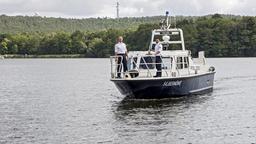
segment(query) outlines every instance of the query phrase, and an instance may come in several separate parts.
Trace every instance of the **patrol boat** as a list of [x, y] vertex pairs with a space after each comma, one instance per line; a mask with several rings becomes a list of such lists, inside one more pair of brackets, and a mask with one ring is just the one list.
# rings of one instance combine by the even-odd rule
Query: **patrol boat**
[[[182, 29], [176, 28], [170, 28], [171, 26], [168, 21], [169, 17], [167, 11], [165, 19], [161, 23], [160, 29], [156, 29], [152, 31], [151, 41], [149, 46], [149, 50], [152, 50], [156, 44], [155, 40], [159, 38], [164, 50], [161, 53], [161, 63], [155, 63], [155, 55], [150, 55], [148, 51], [130, 51], [128, 54], [128, 63], [127, 61], [128, 71], [126, 72], [122, 72], [121, 69], [117, 70], [117, 67], [122, 68], [122, 62], [117, 64], [116, 60], [119, 56], [110, 56], [111, 66], [111, 80], [116, 86], [121, 93], [126, 96], [130, 96], [134, 98], [145, 99], [145, 98], [150, 99], [167, 98], [184, 96], [196, 94], [204, 94], [213, 91], [215, 68], [207, 64], [205, 56], [203, 51], [199, 52], [198, 58], [192, 58], [190, 51], [185, 49], [185, 45], [184, 40], [183, 33]], [[157, 72], [156, 68], [156, 64], [161, 64], [162, 70], [161, 69], [162, 75], [161, 77], [153, 77]], [[121, 73], [122, 77], [117, 77], [118, 73]]]

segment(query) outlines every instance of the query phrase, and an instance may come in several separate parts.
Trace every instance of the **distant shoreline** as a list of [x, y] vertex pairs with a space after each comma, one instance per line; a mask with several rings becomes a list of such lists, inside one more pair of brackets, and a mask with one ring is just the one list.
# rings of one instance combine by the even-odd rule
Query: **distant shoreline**
[[27, 59], [42, 58], [88, 58], [85, 55], [81, 54], [65, 54], [49, 55], [23, 55], [15, 54], [12, 54], [8, 55], [3, 55], [5, 56], [1, 55], [6, 59]]

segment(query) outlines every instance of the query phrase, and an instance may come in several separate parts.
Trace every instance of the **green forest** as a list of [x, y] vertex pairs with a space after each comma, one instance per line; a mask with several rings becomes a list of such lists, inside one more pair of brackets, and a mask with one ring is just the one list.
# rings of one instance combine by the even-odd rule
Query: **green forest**
[[[62, 55], [79, 54], [83, 57], [101, 58], [108, 57], [113, 54], [114, 45], [118, 36], [122, 35], [127, 46], [128, 50], [147, 50], [149, 43], [152, 29], [159, 28], [159, 22], [164, 17], [158, 16], [152, 17], [130, 18], [122, 18], [118, 19], [104, 18], [73, 19], [53, 18], [40, 17], [16, 16], [14, 17], [2, 15], [0, 18], [0, 55], [11, 55], [15, 54], [22, 55]], [[176, 26], [183, 29], [185, 39], [186, 49], [190, 50], [195, 57], [198, 51], [205, 51], [207, 57], [252, 57], [256, 56], [256, 17], [242, 16], [233, 16], [214, 14], [214, 15], [195, 17], [184, 17], [180, 16], [176, 18]]]

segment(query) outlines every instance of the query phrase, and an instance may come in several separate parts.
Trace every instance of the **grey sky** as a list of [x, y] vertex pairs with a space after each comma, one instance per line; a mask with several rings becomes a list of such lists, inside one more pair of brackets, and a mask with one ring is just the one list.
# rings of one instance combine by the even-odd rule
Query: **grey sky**
[[[120, 4], [120, 17], [141, 16], [145, 16], [162, 15], [166, 10], [170, 11], [172, 15], [203, 15], [217, 13], [228, 14], [243, 15], [247, 15], [256, 16], [256, 0], [119, 0]], [[116, 13], [115, 7], [116, 3], [116, 0], [0, 0], [0, 14], [15, 15], [33, 15], [37, 13], [42, 16], [57, 17], [82, 18], [93, 17], [115, 17]]]

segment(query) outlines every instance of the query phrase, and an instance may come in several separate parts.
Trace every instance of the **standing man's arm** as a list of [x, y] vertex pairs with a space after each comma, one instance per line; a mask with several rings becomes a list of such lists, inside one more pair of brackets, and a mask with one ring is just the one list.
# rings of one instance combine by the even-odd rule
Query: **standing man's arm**
[[154, 55], [158, 55], [160, 52], [160, 51], [158, 51], [154, 53], [156, 54]]
[[162, 45], [160, 44], [158, 49], [156, 53], [155, 51], [155, 55], [157, 55], [161, 53], [162, 49]]
[[126, 58], [128, 58], [128, 54], [127, 45], [125, 43], [125, 52]]
[[155, 56], [159, 54], [160, 53], [160, 49], [158, 47], [157, 50], [154, 54]]

